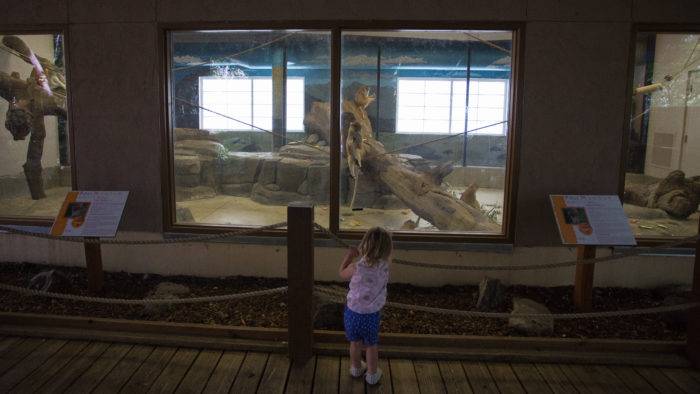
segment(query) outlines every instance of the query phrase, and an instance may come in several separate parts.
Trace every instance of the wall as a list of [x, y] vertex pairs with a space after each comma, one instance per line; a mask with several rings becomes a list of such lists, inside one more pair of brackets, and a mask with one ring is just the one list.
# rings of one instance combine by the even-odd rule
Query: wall
[[[6, 5], [0, 17], [2, 26], [17, 25], [68, 24], [69, 35], [68, 50], [78, 187], [84, 189], [126, 189], [132, 191], [122, 225], [126, 237], [155, 236], [162, 230], [161, 151], [160, 48], [157, 24], [229, 21], [323, 20], [365, 21], [370, 20], [509, 21], [524, 23], [521, 113], [516, 144], [517, 174], [513, 204], [515, 211], [515, 248], [512, 253], [479, 255], [482, 261], [550, 261], [572, 256], [560, 243], [547, 197], [553, 193], [618, 194], [623, 140], [628, 127], [624, 116], [628, 101], [628, 66], [632, 23], [700, 23], [700, 2], [693, 0], [622, 0], [618, 1], [536, 0], [339, 1], [302, 0], [283, 6], [270, 0], [240, 1], [206, 0], [131, 0], [116, 2], [105, 0], [27, 0]], [[106, 266], [111, 269], [212, 274], [226, 272], [283, 274], [283, 269], [263, 270], [251, 264], [237, 264], [236, 256], [256, 254], [256, 261], [280, 263], [284, 251], [262, 246], [210, 244], [146, 249], [106, 247]], [[632, 269], [621, 263], [597, 270], [597, 284], [645, 285], [691, 278], [682, 262], [677, 269], [667, 269], [666, 261], [689, 261], [685, 258], [645, 257], [645, 263]], [[79, 264], [80, 249], [1, 236], [0, 261], [44, 261]], [[450, 252], [404, 252], [406, 257], [467, 264], [475, 261], [475, 256]], [[394, 280], [414, 278], [424, 284], [443, 279], [452, 281], [475, 280], [477, 276], [455, 276], [443, 273], [429, 275], [398, 268]], [[571, 272], [549, 272], [545, 275], [521, 274], [509, 278], [514, 281], [534, 280], [545, 284], [571, 283]], [[333, 263], [343, 251], [335, 249], [318, 250]]]
[[[6, 100], [0, 98], [0, 177], [9, 176], [24, 179], [22, 165], [26, 162], [27, 149], [29, 138], [19, 141], [14, 141], [12, 135], [4, 127], [8, 105]], [[47, 133], [44, 144], [44, 153], [42, 157], [42, 167], [47, 168], [59, 166], [59, 156], [57, 126], [57, 120], [55, 116], [48, 116], [44, 118]], [[32, 67], [21, 59], [4, 51], [0, 51], [0, 69], [8, 74], [15, 71], [19, 73], [21, 79], [25, 80], [31, 75]], [[53, 35], [30, 36], [26, 35], [21, 37], [37, 55], [49, 59], [53, 59], [54, 55]], [[2, 34], [0, 30], [0, 39]]]

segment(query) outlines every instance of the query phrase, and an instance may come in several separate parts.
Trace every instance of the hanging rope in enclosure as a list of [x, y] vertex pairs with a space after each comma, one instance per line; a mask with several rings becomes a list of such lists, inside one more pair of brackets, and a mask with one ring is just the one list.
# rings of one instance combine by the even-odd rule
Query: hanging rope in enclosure
[[[391, 302], [386, 302], [384, 306], [399, 309], [465, 317], [492, 318], [502, 319], [519, 318], [550, 318], [555, 320], [599, 318], [629, 316], [651, 314], [674, 312], [686, 310], [693, 308], [700, 307], [700, 302], [685, 303], [681, 304], [648, 308], [639, 308], [627, 310], [577, 313], [543, 314], [539, 313], [535, 314], [531, 313], [525, 314], [471, 311], [430, 307], [426, 306]], [[342, 291], [316, 285], [315, 290], [318, 295], [323, 296], [331, 300], [344, 302], [345, 298], [344, 292]]]
[[138, 299], [127, 299], [85, 296], [61, 293], [43, 291], [6, 284], [0, 283], [0, 290], [12, 291], [29, 296], [39, 296], [74, 301], [78, 301], [107, 304], [132, 305], [180, 304], [211, 302], [229, 301], [253, 297], [282, 293], [287, 292], [287, 286], [269, 289], [238, 293], [220, 295], [185, 298], [165, 299], [152, 298]]
[[[527, 265], [468, 265], [464, 266], [460, 265], [443, 264], [418, 262], [395, 258], [392, 259], [392, 263], [409, 266], [431, 269], [459, 270], [464, 271], [516, 271], [559, 268], [574, 266], [581, 264], [593, 264], [607, 262], [615, 262], [630, 257], [647, 253], [651, 250], [666, 249], [675, 247], [697, 241], [700, 237], [697, 235], [685, 238], [661, 245], [641, 250], [635, 249], [618, 254], [583, 260], [575, 260], [559, 262]], [[320, 224], [316, 223], [313, 225], [319, 230], [326, 234], [338, 244], [345, 247], [351, 247], [352, 245], [342, 239]]]
[[288, 222], [281, 222], [275, 224], [259, 227], [247, 229], [242, 229], [215, 234], [179, 238], [152, 240], [128, 240], [108, 239], [58, 236], [27, 231], [5, 226], [0, 226], [0, 231], [4, 231], [13, 234], [45, 239], [69, 242], [84, 243], [112, 244], [115, 245], [152, 245], [163, 244], [186, 243], [211, 241], [219, 239], [223, 239], [235, 236], [248, 235], [264, 231], [278, 228], [286, 226]]

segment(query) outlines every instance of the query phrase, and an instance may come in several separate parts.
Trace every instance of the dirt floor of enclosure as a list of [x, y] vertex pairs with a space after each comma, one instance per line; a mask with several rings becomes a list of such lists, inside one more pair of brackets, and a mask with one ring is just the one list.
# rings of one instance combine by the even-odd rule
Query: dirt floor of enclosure
[[[0, 291], [0, 310], [7, 312], [21, 312], [141, 320], [267, 327], [287, 327], [287, 299], [285, 294], [280, 294], [228, 302], [189, 304], [147, 309], [141, 306], [108, 305], [66, 301], [40, 297], [25, 297], [12, 292]], [[627, 317], [571, 320], [555, 320], [553, 336], [565, 338], [609, 338], [679, 340], [685, 340], [685, 312], [669, 314], [658, 314]], [[181, 297], [217, 295], [285, 286], [287, 280], [251, 277], [202, 278], [180, 276], [166, 277], [149, 274], [120, 273], [106, 273], [103, 296], [117, 298], [142, 298], [148, 296], [158, 284], [165, 281], [188, 286], [190, 293]], [[385, 308], [382, 313], [381, 331], [386, 332], [428, 334], [446, 334], [496, 336], [521, 335], [510, 330], [505, 320], [450, 316]], [[390, 284], [388, 288], [389, 299], [396, 302], [468, 310], [475, 309], [478, 286], [419, 287], [406, 284]], [[596, 311], [654, 307], [668, 302], [679, 303], [689, 294], [674, 288], [645, 289], [595, 288], [593, 302]], [[0, 267], [0, 282], [25, 287], [33, 276], [44, 270], [57, 269], [64, 273], [70, 284], [61, 284], [53, 290], [86, 295], [86, 278], [84, 269], [75, 267], [61, 267], [26, 264], [2, 263]], [[553, 313], [573, 312], [571, 295], [573, 290], [570, 286], [552, 288], [517, 286], [509, 286], [502, 306], [492, 311], [510, 312], [513, 297], [525, 297], [543, 304]], [[342, 329], [330, 323], [316, 325], [320, 329]]]
[[5, 199], [0, 199], [0, 216], [5, 217], [33, 217], [54, 218], [57, 214], [64, 200], [66, 195], [71, 189], [68, 187], [58, 187], [45, 190], [47, 197], [39, 200], [32, 200], [27, 191], [26, 196], [9, 198]]

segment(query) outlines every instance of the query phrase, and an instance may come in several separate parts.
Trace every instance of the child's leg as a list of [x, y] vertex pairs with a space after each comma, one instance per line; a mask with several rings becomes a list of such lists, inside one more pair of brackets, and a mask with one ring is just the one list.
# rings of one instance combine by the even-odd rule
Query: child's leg
[[361, 361], [362, 345], [362, 341], [350, 341], [350, 352], [351, 366], [358, 369], [361, 368]]
[[366, 346], [366, 352], [367, 374], [373, 374], [377, 372], [378, 360], [378, 345], [371, 346]]

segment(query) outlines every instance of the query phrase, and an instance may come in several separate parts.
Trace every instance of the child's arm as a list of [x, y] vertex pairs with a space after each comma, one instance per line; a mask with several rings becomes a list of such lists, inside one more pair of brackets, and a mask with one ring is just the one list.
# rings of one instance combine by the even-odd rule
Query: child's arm
[[350, 247], [347, 252], [345, 257], [339, 268], [339, 275], [342, 279], [347, 280], [351, 278], [355, 271], [355, 266], [354, 261], [359, 255], [359, 251], [354, 247]]

